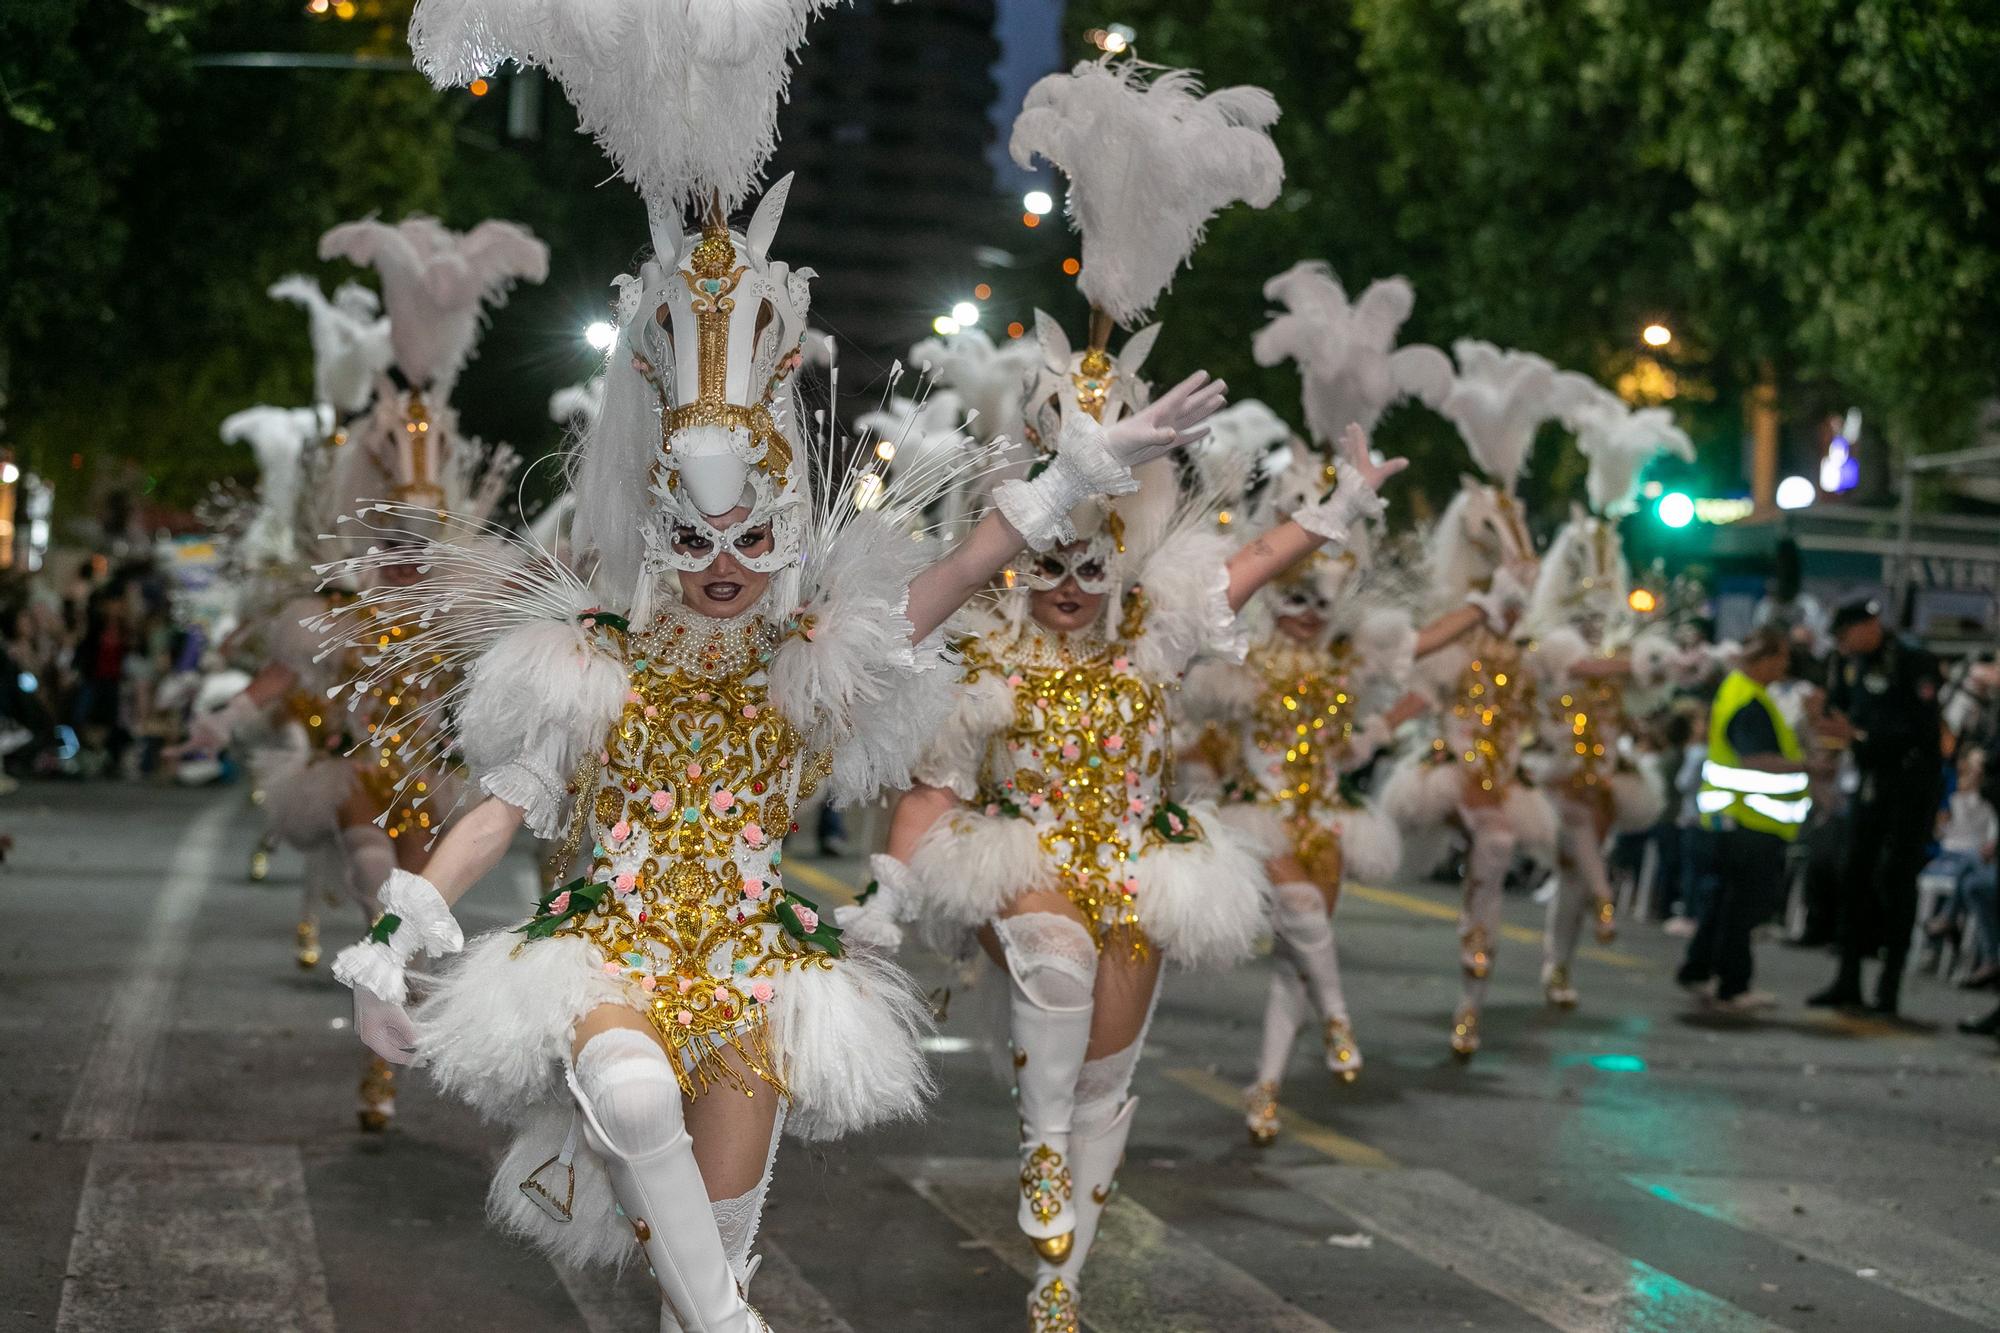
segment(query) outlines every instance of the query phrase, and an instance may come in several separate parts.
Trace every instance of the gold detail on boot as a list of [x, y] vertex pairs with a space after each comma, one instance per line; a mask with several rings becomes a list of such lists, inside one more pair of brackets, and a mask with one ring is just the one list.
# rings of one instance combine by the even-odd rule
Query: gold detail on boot
[[1251, 1142], [1258, 1147], [1270, 1146], [1278, 1137], [1281, 1127], [1278, 1115], [1278, 1086], [1274, 1083], [1257, 1083], [1245, 1090], [1246, 1124]]
[[1461, 1011], [1455, 1015], [1451, 1041], [1451, 1047], [1454, 1057], [1462, 1063], [1469, 1060], [1480, 1048], [1479, 1017], [1477, 1012]]
[[1026, 1050], [1019, 1047], [1014, 1047], [1012, 1055], [1014, 1068], [1018, 1070], [1024, 1068], [1028, 1062], [1028, 1054]]
[[[1027, 1200], [1030, 1212], [1037, 1222], [1045, 1225], [1061, 1215], [1072, 1195], [1071, 1174], [1063, 1156], [1045, 1143], [1036, 1146], [1022, 1170], [1020, 1180], [1023, 1197]], [[1045, 1242], [1037, 1241], [1038, 1248]]]
[[1029, 1333], [1078, 1333], [1079, 1326], [1075, 1295], [1063, 1278], [1055, 1277], [1031, 1296], [1029, 1308]]
[[1489, 975], [1492, 957], [1487, 930], [1482, 925], [1474, 925], [1467, 928], [1461, 936], [1461, 966], [1465, 974], [1474, 979], [1483, 980]]
[[302, 920], [295, 927], [297, 965], [303, 970], [312, 970], [322, 958], [317, 923], [311, 920]]
[[374, 1057], [370, 1061], [359, 1086], [359, 1104], [357, 1112], [360, 1127], [364, 1132], [379, 1133], [386, 1130], [394, 1117], [394, 1067], [380, 1057]]
[[260, 846], [252, 853], [248, 873], [249, 880], [254, 883], [261, 883], [268, 879], [270, 867], [270, 853], [268, 848]]
[[1033, 1245], [1038, 1255], [1047, 1262], [1058, 1265], [1066, 1262], [1073, 1248], [1074, 1232], [1070, 1231], [1054, 1237], [1033, 1239]]
[[1336, 1067], [1331, 1071], [1344, 1082], [1353, 1082], [1358, 1078], [1360, 1059], [1350, 1023], [1346, 1020], [1336, 1018], [1326, 1020], [1323, 1035], [1324, 1046], [1330, 1062]]
[[637, 1241], [643, 1245], [651, 1239], [652, 1234], [650, 1226], [644, 1218], [636, 1217], [630, 1219], [631, 1226]]
[[1091, 1192], [1091, 1197], [1094, 1203], [1101, 1208], [1107, 1205], [1115, 1189], [1115, 1183], [1110, 1183], [1094, 1187]]
[[1554, 966], [1549, 969], [1544, 985], [1545, 998], [1552, 1006], [1563, 1009], [1574, 1009], [1579, 1001], [1571, 982], [1566, 966]]
[[1608, 900], [1598, 902], [1596, 909], [1596, 938], [1600, 944], [1607, 945], [1615, 941], [1617, 934], [1614, 903]]

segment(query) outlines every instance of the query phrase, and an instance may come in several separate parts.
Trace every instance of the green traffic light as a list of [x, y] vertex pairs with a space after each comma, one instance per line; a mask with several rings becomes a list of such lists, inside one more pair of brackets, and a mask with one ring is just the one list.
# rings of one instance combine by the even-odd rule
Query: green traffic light
[[1693, 522], [1696, 516], [1696, 509], [1691, 497], [1681, 492], [1669, 492], [1659, 499], [1655, 515], [1664, 526], [1674, 529], [1684, 528]]

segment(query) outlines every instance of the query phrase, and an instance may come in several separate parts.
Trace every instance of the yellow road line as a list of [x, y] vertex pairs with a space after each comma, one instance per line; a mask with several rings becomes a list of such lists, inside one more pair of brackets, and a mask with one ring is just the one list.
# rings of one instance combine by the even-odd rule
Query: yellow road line
[[787, 858], [779, 868], [785, 876], [799, 879], [820, 892], [834, 896], [838, 901], [835, 905], [845, 905], [854, 902], [859, 891], [856, 887], [809, 862], [804, 860]]
[[[1369, 901], [1439, 920], [1456, 922], [1459, 916], [1458, 908], [1407, 892], [1349, 883], [1341, 891]], [[1587, 944], [1578, 950], [1580, 956], [1599, 963], [1639, 970], [1652, 970], [1653, 965], [1645, 959]], [[1513, 924], [1502, 924], [1503, 939], [1523, 944], [1538, 945], [1543, 941], [1541, 932]]]
[[[1391, 1169], [1400, 1165], [1378, 1149], [1319, 1124], [1291, 1109], [1280, 1105], [1285, 1137], [1306, 1145], [1334, 1160], [1348, 1165]], [[1204, 1070], [1188, 1067], [1165, 1070], [1167, 1078], [1218, 1106], [1241, 1113], [1242, 1092]]]

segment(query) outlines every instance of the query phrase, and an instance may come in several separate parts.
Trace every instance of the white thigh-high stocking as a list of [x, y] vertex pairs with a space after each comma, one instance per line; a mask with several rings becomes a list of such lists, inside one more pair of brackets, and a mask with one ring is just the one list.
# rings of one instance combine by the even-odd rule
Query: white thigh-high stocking
[[712, 1200], [712, 1208], [726, 1256], [740, 1285], [747, 1293], [756, 1265], [752, 1255], [782, 1133], [786, 1112], [785, 1104], [781, 1102], [772, 1130], [763, 1173], [758, 1182], [751, 1190], [730, 1199]]
[[394, 847], [386, 832], [370, 823], [342, 828], [339, 841], [346, 866], [349, 892], [372, 922], [379, 909], [377, 895], [396, 865]]
[[1342, 984], [1335, 934], [1326, 899], [1316, 884], [1300, 881], [1277, 885], [1273, 923], [1276, 934], [1289, 951], [1304, 980], [1312, 1002], [1322, 1021], [1327, 1067], [1340, 1078], [1351, 1081], [1362, 1067], [1362, 1058], [1354, 1039]]
[[1088, 1047], [1097, 961], [1095, 942], [1081, 923], [1060, 914], [1031, 912], [995, 921], [1011, 978], [1010, 1011], [1021, 1135], [1020, 1197], [1016, 1220], [1044, 1259], [1058, 1262], [1068, 1255], [1074, 1224], [1072, 1168], [1069, 1158], [1078, 1081]]
[[1282, 1085], [1284, 1073], [1298, 1032], [1313, 1011], [1305, 983], [1286, 946], [1280, 941], [1275, 945], [1270, 985], [1265, 1013], [1256, 1084], [1269, 1089], [1273, 1097]]
[[1466, 807], [1461, 811], [1469, 836], [1464, 904], [1460, 925], [1462, 996], [1453, 1023], [1452, 1048], [1460, 1057], [1469, 1057], [1479, 1046], [1479, 1020], [1499, 939], [1505, 880], [1516, 855], [1517, 838], [1501, 806]]
[[1030, 1333], [1072, 1333], [1076, 1329], [1081, 1273], [1116, 1184], [1116, 1176], [1136, 1113], [1137, 1100], [1128, 1093], [1160, 993], [1156, 984], [1139, 1036], [1124, 1049], [1084, 1064], [1077, 1080], [1071, 1159], [1075, 1192], [1073, 1244], [1061, 1259], [1040, 1258], [1029, 1302]]
[[730, 1263], [685, 1126], [680, 1087], [665, 1052], [646, 1033], [621, 1028], [597, 1034], [579, 1052], [569, 1086], [585, 1118], [587, 1143], [604, 1161], [615, 1196], [649, 1264], [663, 1300], [662, 1329], [699, 1333], [769, 1333], [768, 1327], [746, 1301]]

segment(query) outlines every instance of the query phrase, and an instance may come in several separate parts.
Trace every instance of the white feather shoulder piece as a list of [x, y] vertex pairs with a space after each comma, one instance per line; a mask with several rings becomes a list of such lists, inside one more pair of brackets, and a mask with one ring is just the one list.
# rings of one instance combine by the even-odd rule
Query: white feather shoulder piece
[[1046, 76], [1031, 88], [1013, 128], [1009, 152], [1024, 169], [1041, 157], [1069, 179], [1067, 209], [1082, 238], [1080, 289], [1092, 305], [1128, 327], [1154, 306], [1201, 238], [1209, 219], [1232, 202], [1264, 208], [1275, 200], [1283, 180], [1283, 162], [1268, 133], [1280, 114], [1275, 99], [1263, 89], [1241, 85], [1203, 94], [1195, 71], [1156, 68], [1131, 61], [1079, 63], [1070, 73]]

